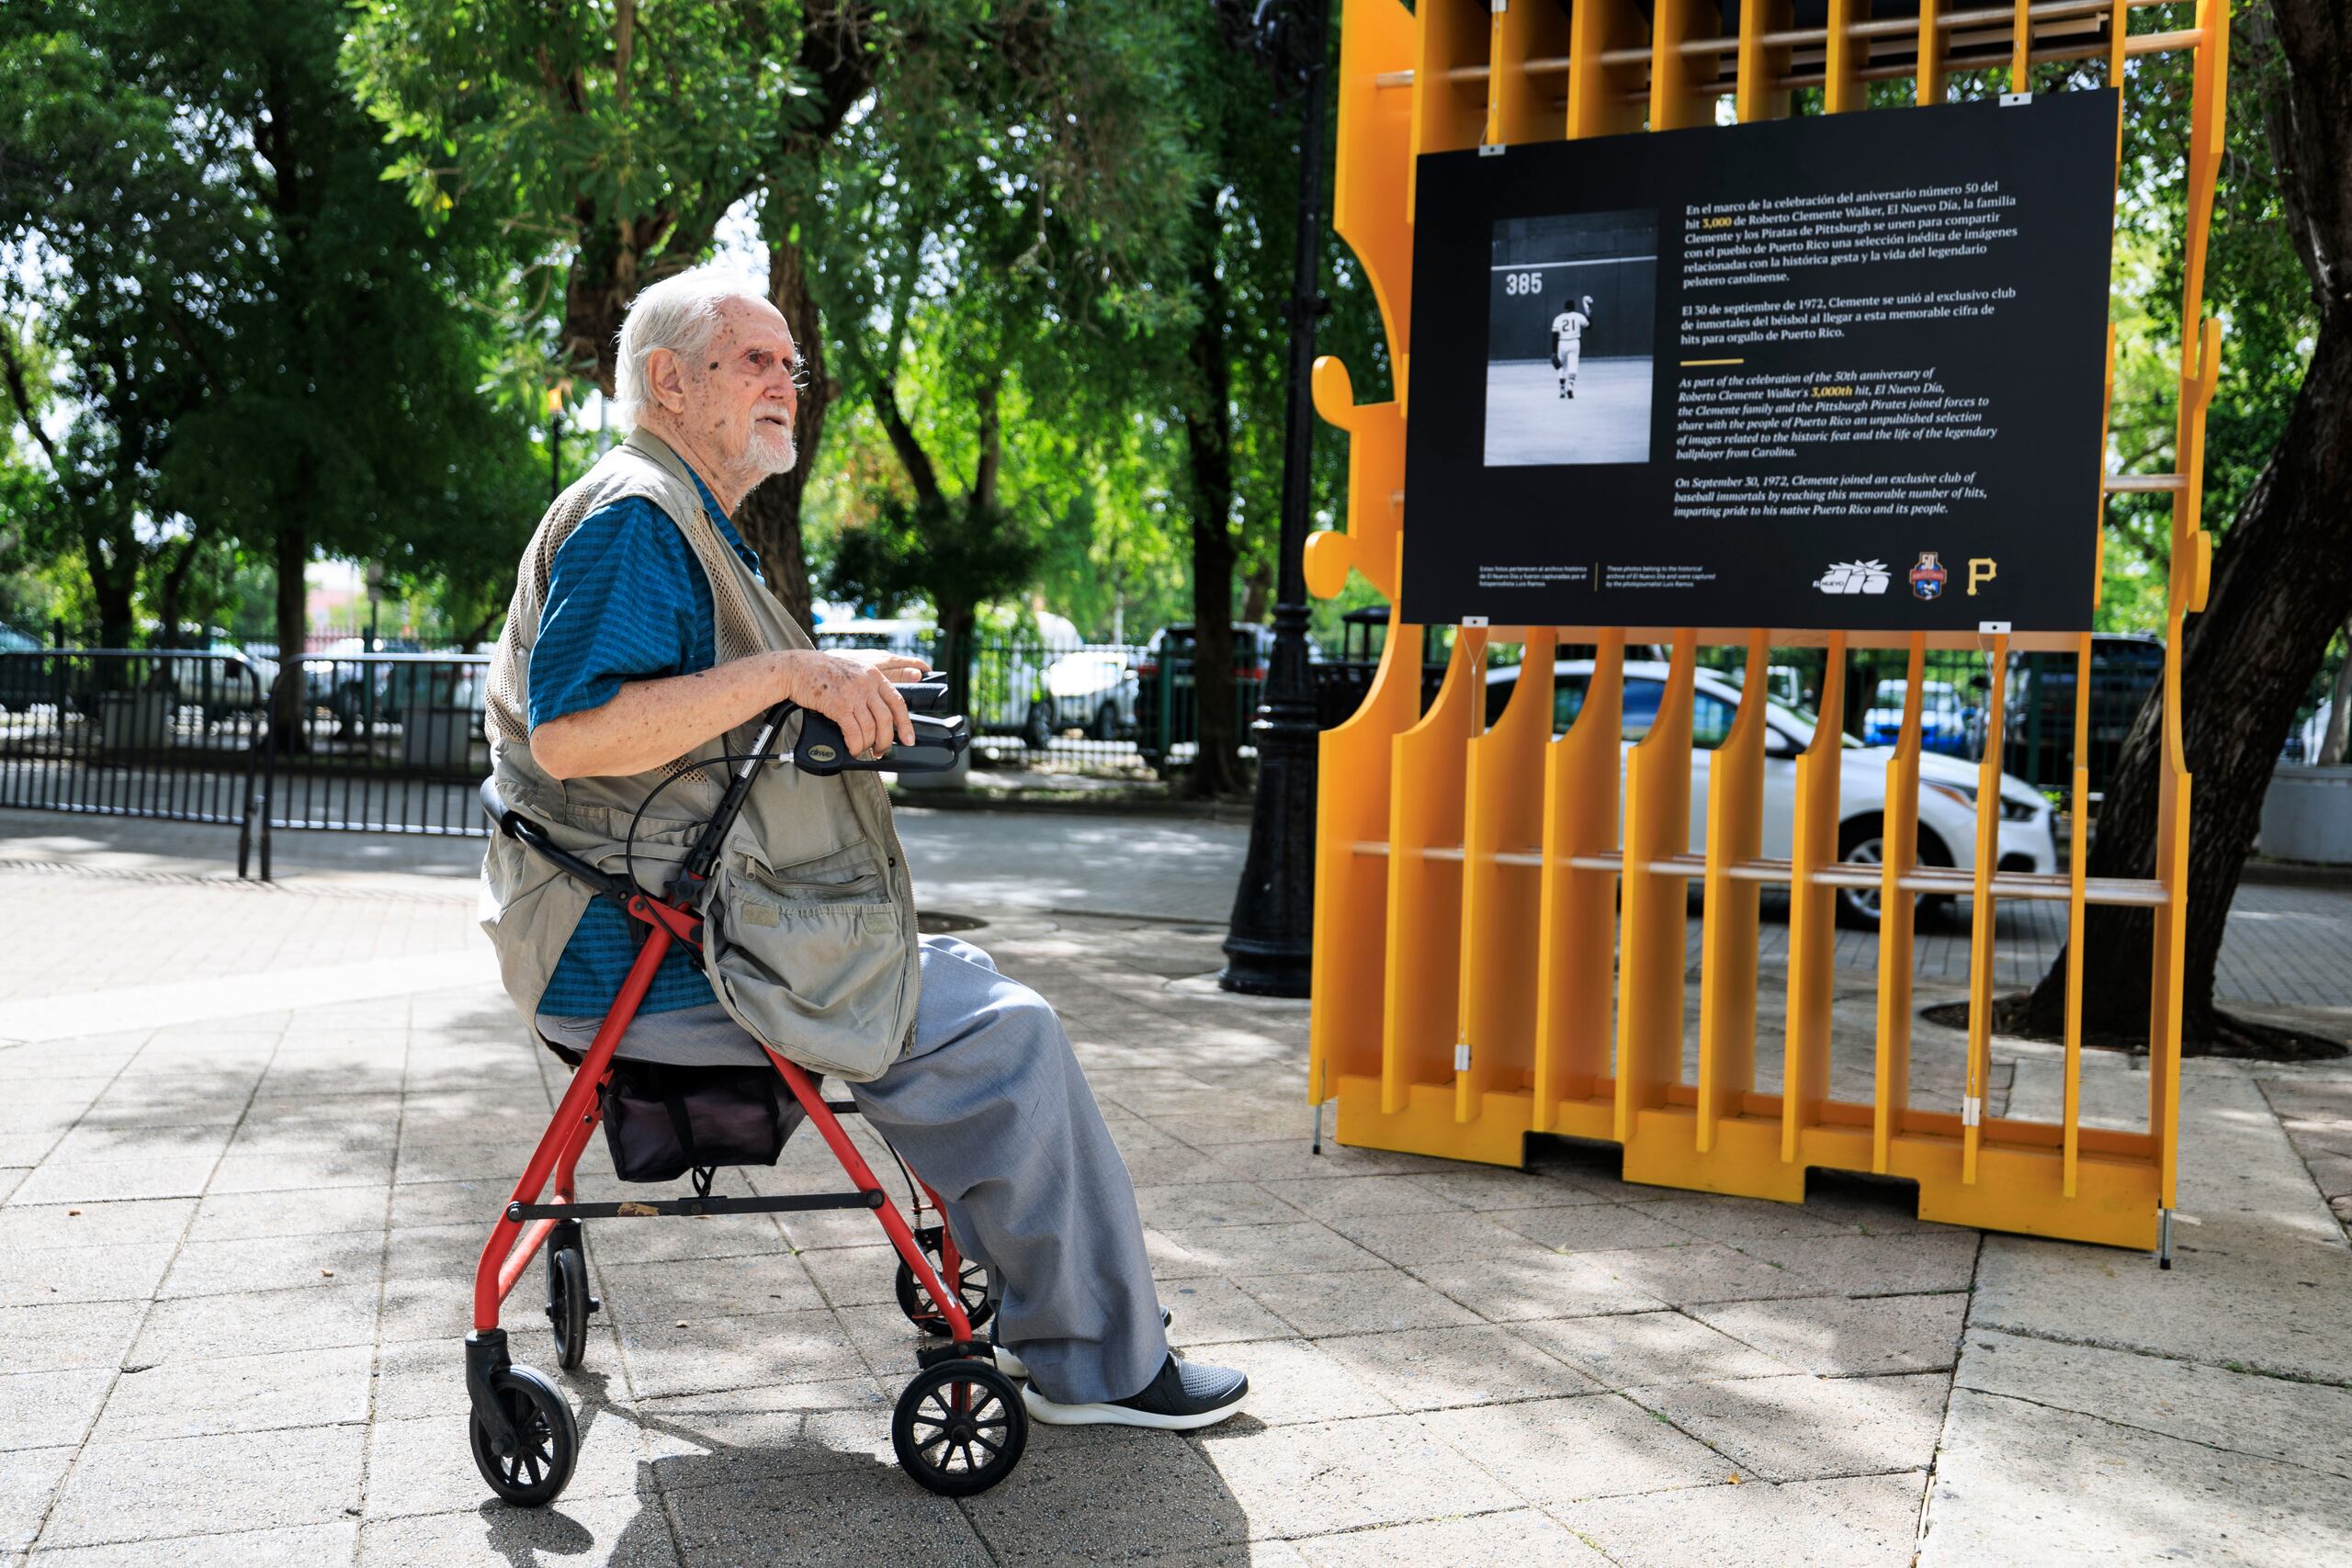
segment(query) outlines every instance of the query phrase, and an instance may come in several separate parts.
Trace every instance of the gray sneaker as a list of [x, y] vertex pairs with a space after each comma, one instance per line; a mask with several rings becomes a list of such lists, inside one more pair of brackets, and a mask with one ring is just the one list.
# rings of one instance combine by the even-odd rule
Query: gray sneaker
[[[1029, 1375], [1027, 1367], [1019, 1356], [1008, 1348], [995, 1343], [991, 1335], [994, 1362], [998, 1370], [1009, 1377], [1018, 1380], [1025, 1380]], [[1169, 1310], [1162, 1305], [1160, 1315], [1163, 1330], [1170, 1325], [1172, 1318]]]
[[1247, 1376], [1238, 1371], [1181, 1359], [1170, 1353], [1149, 1385], [1133, 1396], [1114, 1402], [1063, 1404], [1044, 1397], [1031, 1385], [1023, 1386], [1024, 1407], [1034, 1420], [1055, 1425], [1108, 1424], [1171, 1430], [1192, 1430], [1218, 1423], [1237, 1413], [1249, 1390]]

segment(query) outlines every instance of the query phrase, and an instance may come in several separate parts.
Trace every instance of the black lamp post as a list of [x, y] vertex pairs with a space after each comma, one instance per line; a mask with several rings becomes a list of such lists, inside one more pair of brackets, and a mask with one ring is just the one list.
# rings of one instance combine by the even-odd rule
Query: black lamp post
[[1275, 77], [1277, 98], [1295, 96], [1300, 109], [1300, 164], [1293, 292], [1285, 312], [1291, 330], [1273, 651], [1251, 732], [1259, 765], [1250, 838], [1225, 950], [1228, 962], [1218, 981], [1228, 991], [1304, 998], [1310, 990], [1316, 799], [1318, 729], [1307, 656], [1303, 553], [1310, 518], [1313, 418], [1311, 393], [1315, 322], [1326, 308], [1318, 290], [1323, 202], [1324, 85], [1328, 48], [1328, 0], [1261, 0], [1241, 30]]

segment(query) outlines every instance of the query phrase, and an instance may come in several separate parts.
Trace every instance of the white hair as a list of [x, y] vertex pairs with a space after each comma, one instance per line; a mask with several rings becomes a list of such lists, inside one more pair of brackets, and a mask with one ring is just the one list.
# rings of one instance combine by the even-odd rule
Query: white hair
[[640, 291], [630, 304], [618, 334], [614, 412], [618, 422], [633, 425], [650, 399], [646, 365], [652, 350], [664, 347], [682, 356], [692, 356], [709, 343], [718, 328], [722, 305], [732, 299], [765, 300], [765, 288], [743, 274], [716, 263], [692, 268], [662, 279]]

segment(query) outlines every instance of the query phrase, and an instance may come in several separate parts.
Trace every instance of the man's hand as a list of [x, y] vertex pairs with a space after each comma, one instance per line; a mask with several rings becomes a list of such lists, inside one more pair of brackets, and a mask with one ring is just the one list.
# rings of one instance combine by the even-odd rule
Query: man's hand
[[893, 743], [912, 744], [913, 725], [893, 681], [919, 679], [929, 671], [923, 661], [892, 652], [862, 650], [794, 650], [778, 654], [784, 697], [837, 722], [853, 754], [869, 761], [886, 752]]
[[932, 667], [923, 660], [884, 649], [842, 649], [823, 650], [834, 658], [870, 666], [879, 671], [892, 682], [905, 682], [923, 680], [932, 673]]

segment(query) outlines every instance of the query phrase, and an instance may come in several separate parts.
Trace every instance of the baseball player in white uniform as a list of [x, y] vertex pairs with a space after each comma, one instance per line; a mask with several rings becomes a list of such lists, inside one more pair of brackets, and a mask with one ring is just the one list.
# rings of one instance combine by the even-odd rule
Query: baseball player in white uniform
[[1573, 400], [1579, 361], [1581, 334], [1590, 323], [1592, 297], [1586, 295], [1577, 303], [1566, 307], [1553, 318], [1550, 326], [1553, 346], [1553, 362], [1559, 378], [1560, 398]]

